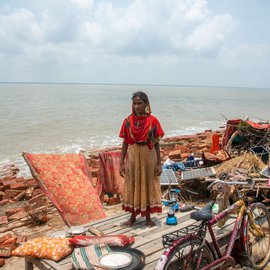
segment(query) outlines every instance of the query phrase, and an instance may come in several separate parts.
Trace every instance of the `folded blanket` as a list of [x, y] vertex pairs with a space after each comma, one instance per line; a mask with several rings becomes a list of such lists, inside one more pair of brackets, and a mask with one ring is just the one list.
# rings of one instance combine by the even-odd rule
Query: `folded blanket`
[[85, 247], [75, 248], [72, 254], [72, 263], [75, 269], [80, 269], [84, 270], [88, 269], [93, 270], [91, 269], [98, 270], [105, 270], [103, 269], [105, 268], [100, 266], [100, 262], [99, 260], [101, 256], [109, 254], [111, 251], [110, 247], [107, 245], [100, 244], [102, 245], [93, 245]]

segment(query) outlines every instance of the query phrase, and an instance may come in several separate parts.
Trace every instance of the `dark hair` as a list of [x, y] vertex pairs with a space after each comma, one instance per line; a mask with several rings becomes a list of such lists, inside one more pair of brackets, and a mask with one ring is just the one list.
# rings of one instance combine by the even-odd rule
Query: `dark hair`
[[133, 94], [131, 99], [133, 100], [135, 97], [138, 97], [142, 99], [145, 104], [149, 104], [149, 100], [147, 95], [143, 92], [142, 91], [138, 91], [134, 93]]

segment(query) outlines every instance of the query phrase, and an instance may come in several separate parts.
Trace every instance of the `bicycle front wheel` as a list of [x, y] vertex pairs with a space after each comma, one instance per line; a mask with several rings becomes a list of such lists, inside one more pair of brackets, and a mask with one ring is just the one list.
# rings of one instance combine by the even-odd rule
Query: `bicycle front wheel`
[[200, 269], [214, 261], [214, 257], [210, 248], [206, 244], [201, 248], [202, 244], [202, 240], [187, 240], [180, 244], [175, 246], [166, 263], [164, 267], [165, 270], [191, 270]]
[[249, 219], [248, 223], [247, 250], [247, 256], [254, 269], [264, 269], [267, 264], [268, 264], [270, 256], [270, 215], [265, 205], [261, 203], [255, 203], [251, 205], [250, 209], [255, 225], [263, 232], [263, 236], [259, 236], [254, 229]]

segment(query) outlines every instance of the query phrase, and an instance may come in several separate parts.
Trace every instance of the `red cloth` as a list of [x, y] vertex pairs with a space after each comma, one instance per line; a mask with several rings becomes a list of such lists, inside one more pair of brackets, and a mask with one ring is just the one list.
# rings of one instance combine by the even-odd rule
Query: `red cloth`
[[270, 129], [270, 124], [261, 124], [250, 121], [245, 122], [247, 123], [252, 127], [256, 129]]
[[216, 152], [220, 150], [219, 141], [220, 135], [218, 134], [213, 134], [212, 137], [212, 143], [210, 153], [212, 153]]
[[164, 136], [164, 132], [157, 118], [150, 114], [144, 115], [146, 116], [137, 116], [133, 113], [124, 120], [120, 131], [119, 137], [123, 138], [125, 142], [129, 144], [140, 143], [147, 143], [150, 150], [151, 149], [152, 149], [155, 144], [160, 138]]
[[122, 194], [124, 185], [124, 178], [120, 176], [119, 171], [120, 167], [121, 151], [112, 151], [110, 152], [103, 152], [99, 153], [99, 161], [100, 159], [99, 168], [99, 181], [100, 181], [103, 188], [103, 193], [107, 192], [115, 194]]
[[43, 191], [57, 208], [67, 225], [82, 225], [94, 220], [98, 220], [105, 217], [105, 213], [100, 200], [95, 189], [92, 184], [89, 168], [86, 164], [86, 158], [81, 154], [34, 154], [24, 153], [23, 155], [31, 170], [32, 175], [38, 182], [40, 187]]

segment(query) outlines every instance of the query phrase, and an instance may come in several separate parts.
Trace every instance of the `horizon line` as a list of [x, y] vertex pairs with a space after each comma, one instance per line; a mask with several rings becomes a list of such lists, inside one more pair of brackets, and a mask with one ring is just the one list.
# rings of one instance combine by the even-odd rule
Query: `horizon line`
[[0, 82], [0, 84], [67, 84], [90, 85], [132, 85], [151, 86], [162, 86], [181, 87], [202, 87], [221, 88], [244, 88], [269, 89], [270, 87], [263, 87], [245, 86], [227, 86], [207, 85], [197, 85], [177, 84], [165, 84], [137, 83], [101, 83], [95, 82], [96, 83], [87, 82], [40, 82], [20, 81], [16, 82], [2, 81], [4, 82]]

